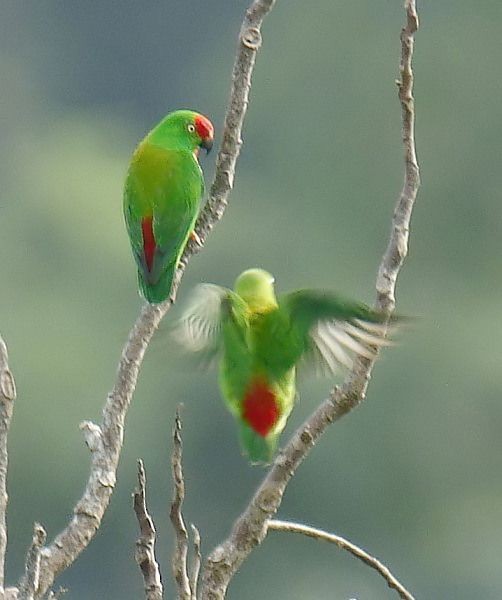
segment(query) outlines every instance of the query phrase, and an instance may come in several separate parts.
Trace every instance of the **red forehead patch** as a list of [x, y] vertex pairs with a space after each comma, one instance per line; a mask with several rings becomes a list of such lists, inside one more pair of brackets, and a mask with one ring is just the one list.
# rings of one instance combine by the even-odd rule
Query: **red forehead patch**
[[201, 139], [208, 139], [206, 138], [212, 139], [214, 134], [214, 129], [212, 124], [209, 119], [202, 115], [196, 115], [194, 122], [197, 133]]

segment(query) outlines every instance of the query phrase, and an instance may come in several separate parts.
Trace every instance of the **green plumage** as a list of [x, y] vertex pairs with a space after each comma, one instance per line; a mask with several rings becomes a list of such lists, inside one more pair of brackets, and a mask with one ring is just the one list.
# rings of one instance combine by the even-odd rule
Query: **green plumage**
[[204, 190], [204, 180], [197, 158], [199, 146], [209, 148], [212, 141], [212, 126], [206, 118], [194, 112], [183, 110], [169, 114], [147, 135], [134, 152], [127, 175], [124, 192], [124, 217], [138, 271], [139, 288], [145, 299], [152, 303], [158, 303], [168, 298], [171, 289], [173, 277], [180, 258], [195, 224]]
[[385, 338], [385, 316], [363, 305], [324, 291], [301, 290], [276, 298], [272, 275], [260, 269], [251, 269], [238, 276], [233, 291], [206, 283], [199, 287], [180, 322], [179, 336], [188, 348], [219, 360], [219, 384], [227, 406], [239, 423], [239, 431], [242, 448], [252, 462], [267, 463], [272, 459], [280, 436], [293, 407], [296, 395], [296, 367], [302, 360], [331, 373], [341, 366], [350, 368], [353, 354], [373, 359], [379, 347], [388, 343]]

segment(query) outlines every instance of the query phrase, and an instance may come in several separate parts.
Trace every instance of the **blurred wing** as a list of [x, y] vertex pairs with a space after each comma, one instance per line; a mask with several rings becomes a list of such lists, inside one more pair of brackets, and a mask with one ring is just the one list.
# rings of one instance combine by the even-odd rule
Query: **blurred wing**
[[359, 319], [354, 319], [350, 321], [335, 320], [331, 321], [319, 321], [310, 329], [310, 345], [304, 357], [306, 363], [314, 367], [317, 373], [323, 375], [328, 375], [336, 373], [341, 369], [352, 369], [354, 357], [363, 357], [369, 359], [375, 358], [380, 347], [392, 345], [392, 342], [385, 338], [388, 328], [384, 323], [365, 322]]
[[310, 290], [300, 290], [287, 295], [280, 299], [280, 305], [288, 313], [299, 338], [304, 340], [302, 358], [320, 374], [334, 374], [341, 368], [351, 369], [355, 355], [370, 359], [375, 357], [380, 347], [392, 344], [385, 337], [388, 330], [385, 314], [373, 310], [364, 304], [355, 302], [329, 292]]
[[225, 300], [230, 296], [231, 290], [212, 284], [200, 284], [196, 288], [184, 312], [178, 322], [173, 332], [175, 339], [183, 345], [187, 350], [198, 354], [205, 366], [212, 366], [219, 353], [222, 343], [221, 331]]

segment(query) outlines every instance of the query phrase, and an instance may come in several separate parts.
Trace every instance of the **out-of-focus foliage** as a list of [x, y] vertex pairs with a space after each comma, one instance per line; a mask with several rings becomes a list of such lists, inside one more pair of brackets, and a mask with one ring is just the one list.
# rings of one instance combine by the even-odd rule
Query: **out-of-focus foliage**
[[[7, 0], [0, 6], [0, 328], [8, 344], [19, 393], [10, 440], [9, 581], [19, 577], [34, 519], [43, 522], [52, 536], [65, 524], [87, 476], [90, 460], [77, 426], [82, 419], [98, 419], [105, 396], [112, 384], [121, 347], [140, 307], [133, 264], [122, 221], [121, 188], [130, 153], [145, 131], [172, 108], [191, 107], [210, 115], [221, 132], [237, 33], [246, 1], [70, 3]], [[491, 0], [423, 0], [416, 49], [417, 139], [423, 182], [413, 221], [410, 255], [398, 285], [398, 310], [421, 317], [379, 361], [365, 405], [332, 428], [300, 469], [286, 495], [280, 514], [343, 534], [377, 554], [421, 598], [498, 600], [502, 595], [502, 378], [500, 342], [502, 335], [500, 111], [500, 26], [502, 7]], [[395, 92], [402, 11], [401, 0], [320, 0], [313, 4], [293, 0], [279, 3], [264, 27], [264, 45], [258, 60], [235, 188], [227, 214], [201, 253], [191, 261], [179, 295], [179, 305], [199, 280], [228, 285], [243, 268], [258, 265], [275, 273], [279, 291], [304, 286], [329, 287], [371, 302], [376, 268], [386, 244], [392, 210], [402, 182], [400, 111]], [[148, 471], [150, 504], [159, 530], [158, 554], [167, 581], [172, 535], [168, 523], [170, 433], [175, 404], [185, 402], [186, 517], [201, 528], [205, 553], [224, 537], [263, 473], [240, 457], [233, 424], [218, 396], [215, 374], [193, 373], [166, 332], [177, 306], [148, 352], [130, 413], [116, 491], [100, 532], [76, 565], [61, 578], [72, 599], [104, 598], [118, 600], [140, 597], [142, 581], [132, 559], [137, 527], [131, 507], [136, 458], [143, 457]], [[234, 579], [228, 598], [290, 600], [325, 598], [379, 600], [394, 596], [366, 566], [328, 546], [273, 533]], [[326, 393], [332, 382], [306, 379], [285, 435], [293, 431]], [[213, 171], [213, 155], [203, 161], [207, 176]]]

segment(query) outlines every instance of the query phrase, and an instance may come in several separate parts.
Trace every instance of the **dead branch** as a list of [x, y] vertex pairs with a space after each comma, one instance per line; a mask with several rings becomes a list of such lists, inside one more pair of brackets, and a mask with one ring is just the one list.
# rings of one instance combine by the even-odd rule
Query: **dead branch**
[[188, 535], [184, 520], [182, 513], [182, 506], [185, 495], [185, 486], [182, 465], [182, 444], [181, 431], [182, 425], [180, 417], [180, 407], [178, 406], [176, 411], [175, 424], [173, 431], [172, 474], [174, 485], [174, 492], [170, 510], [170, 518], [175, 531], [176, 539], [175, 549], [172, 560], [172, 570], [178, 589], [178, 595], [181, 600], [191, 600], [192, 596], [192, 592], [188, 575], [187, 561], [188, 557]]
[[193, 553], [192, 566], [190, 571], [189, 578], [190, 586], [192, 594], [192, 600], [197, 600], [197, 589], [199, 576], [201, 565], [202, 558], [201, 553], [201, 542], [200, 533], [198, 529], [195, 525], [191, 524], [191, 526], [193, 537]]
[[25, 573], [19, 585], [19, 589], [18, 600], [33, 600], [36, 596], [39, 586], [39, 582], [41, 558], [41, 550], [46, 539], [46, 530], [40, 525], [35, 522], [32, 542], [26, 556]]
[[[330, 395], [297, 431], [277, 458], [245, 510], [237, 520], [228, 538], [213, 550], [206, 562], [203, 573], [202, 598], [206, 600], [223, 600], [230, 581], [237, 570], [252, 550], [264, 540], [267, 532], [267, 522], [277, 511], [288, 483], [317, 440], [331, 423], [339, 419], [356, 407], [364, 398], [375, 360], [361, 359], [355, 363], [343, 385], [334, 389]], [[414, 141], [414, 116], [412, 63], [414, 35], [418, 28], [418, 19], [415, 0], [405, 0], [406, 24], [401, 33], [401, 57], [400, 70], [402, 79], [399, 83], [399, 97], [402, 109], [402, 126], [405, 161], [405, 174], [404, 185], [395, 209], [389, 243], [381, 262], [377, 279], [377, 308], [392, 312], [395, 302], [394, 296], [397, 277], [407, 251], [409, 226], [412, 210], [419, 186], [419, 174]]]
[[8, 459], [8, 454], [7, 441], [13, 410], [14, 401], [16, 397], [16, 389], [14, 379], [8, 364], [8, 356], [7, 347], [0, 334], [0, 598], [4, 593], [4, 575], [7, 538], [6, 512], [8, 499], [6, 479], [7, 479]]
[[153, 521], [148, 511], [146, 501], [146, 478], [143, 461], [138, 459], [138, 487], [133, 496], [133, 504], [140, 530], [140, 536], [136, 543], [136, 549], [135, 558], [142, 572], [144, 583], [145, 596], [146, 600], [162, 600], [163, 596], [163, 587], [161, 581], [160, 571], [155, 554], [155, 543], [156, 533]]
[[82, 496], [74, 508], [74, 516], [68, 525], [56, 537], [50, 545], [42, 549], [38, 598], [47, 592], [56, 577], [72, 564], [93, 538], [100, 525], [115, 485], [116, 473], [123, 441], [125, 419], [133, 394], [144, 355], [154, 333], [173, 302], [189, 258], [204, 244], [207, 236], [214, 226], [223, 216], [233, 184], [236, 165], [242, 143], [241, 134], [248, 103], [255, 58], [261, 44], [260, 26], [265, 16], [273, 6], [275, 0], [255, 0], [247, 11], [241, 29], [238, 49], [233, 71], [230, 97], [224, 124], [221, 147], [218, 154], [215, 175], [206, 204], [196, 224], [199, 244], [188, 243], [176, 273], [170, 299], [159, 305], [144, 305], [124, 347], [118, 369], [115, 385], [106, 398], [101, 426], [86, 422], [82, 426], [86, 442], [91, 450], [91, 463], [90, 474]]
[[395, 578], [387, 567], [377, 559], [369, 554], [364, 550], [342, 537], [323, 531], [323, 530], [300, 524], [280, 520], [270, 519], [267, 525], [269, 530], [283, 531], [296, 533], [300, 533], [312, 538], [329, 542], [338, 546], [339, 548], [347, 551], [381, 574], [386, 581], [389, 587], [396, 590], [402, 600], [415, 600], [411, 593]]

